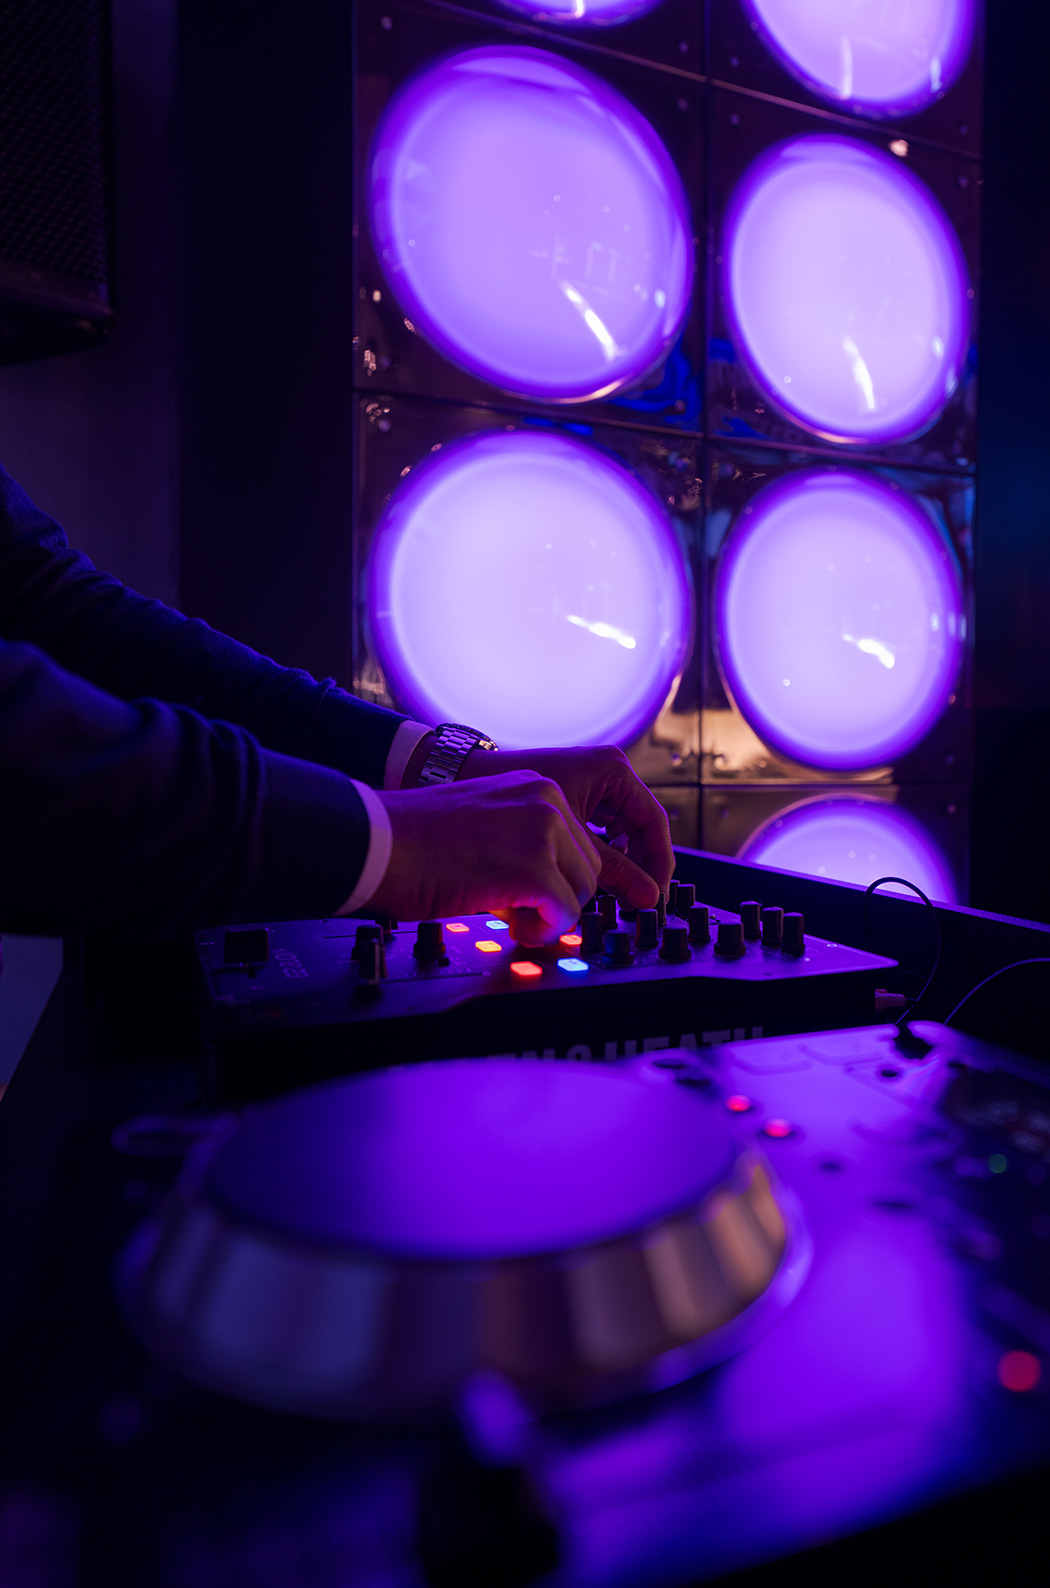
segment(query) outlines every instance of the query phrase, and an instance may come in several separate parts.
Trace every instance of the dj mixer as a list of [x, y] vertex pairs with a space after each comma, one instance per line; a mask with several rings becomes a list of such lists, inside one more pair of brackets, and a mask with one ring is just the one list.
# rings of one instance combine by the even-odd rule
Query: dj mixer
[[207, 1030], [206, 1091], [216, 1099], [264, 1097], [311, 1080], [419, 1058], [504, 1054], [588, 1060], [623, 1058], [672, 1046], [699, 1049], [728, 1041], [864, 1023], [876, 1018], [876, 986], [896, 962], [805, 933], [803, 915], [751, 900], [732, 913], [697, 903], [693, 885], [673, 883], [667, 906], [623, 914], [610, 894], [596, 897], [573, 930], [545, 949], [516, 947], [504, 922], [489, 914], [407, 924], [346, 919], [260, 924], [199, 933], [196, 944], [203, 975]]

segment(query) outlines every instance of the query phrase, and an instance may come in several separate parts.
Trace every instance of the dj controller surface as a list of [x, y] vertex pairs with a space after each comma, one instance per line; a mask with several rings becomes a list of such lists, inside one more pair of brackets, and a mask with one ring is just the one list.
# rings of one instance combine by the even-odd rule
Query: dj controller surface
[[695, 886], [673, 883], [667, 907], [623, 915], [609, 894], [594, 899], [576, 927], [547, 949], [518, 948], [502, 920], [486, 914], [406, 925], [344, 919], [255, 925], [198, 934], [197, 945], [204, 980], [209, 1048], [207, 1086], [213, 1097], [235, 1100], [263, 1096], [322, 1077], [418, 1058], [505, 1054], [611, 1060], [678, 1045], [698, 1049], [728, 1041], [867, 1022], [876, 1018], [876, 988], [896, 962], [806, 933], [803, 916], [752, 899], [732, 912], [697, 904]]

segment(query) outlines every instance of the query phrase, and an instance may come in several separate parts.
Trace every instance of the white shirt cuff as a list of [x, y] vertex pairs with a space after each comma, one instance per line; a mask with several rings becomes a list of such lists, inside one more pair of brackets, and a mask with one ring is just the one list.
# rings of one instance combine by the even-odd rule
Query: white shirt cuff
[[372, 787], [355, 780], [350, 780], [364, 803], [370, 826], [369, 842], [364, 864], [355, 888], [337, 914], [343, 916], [351, 914], [369, 900], [379, 888], [387, 869], [392, 848], [392, 833], [388, 813]]
[[434, 729], [407, 719], [399, 724], [391, 744], [384, 770], [383, 789], [389, 791], [400, 789], [407, 766], [420, 741]]

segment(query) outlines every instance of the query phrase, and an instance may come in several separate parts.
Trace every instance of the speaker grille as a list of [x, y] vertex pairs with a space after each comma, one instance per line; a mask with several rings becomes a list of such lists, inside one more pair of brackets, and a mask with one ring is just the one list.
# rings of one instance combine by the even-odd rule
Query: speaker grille
[[110, 123], [109, 8], [105, 0], [0, 0], [0, 260], [77, 280], [105, 302], [109, 251], [109, 127]]

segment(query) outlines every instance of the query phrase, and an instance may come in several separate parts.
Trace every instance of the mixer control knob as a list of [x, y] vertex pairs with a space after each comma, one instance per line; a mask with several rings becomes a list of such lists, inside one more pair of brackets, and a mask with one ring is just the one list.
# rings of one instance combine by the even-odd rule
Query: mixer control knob
[[771, 948], [779, 948], [782, 942], [783, 934], [784, 912], [780, 907], [765, 907], [761, 913], [761, 925], [763, 946]]
[[673, 916], [678, 915], [678, 898], [679, 882], [672, 878], [669, 885], [669, 889], [667, 897], [667, 913]]
[[740, 914], [745, 941], [755, 942], [759, 940], [760, 932], [761, 903], [752, 900], [740, 902]]
[[700, 946], [705, 945], [710, 942], [710, 917], [709, 908], [704, 905], [692, 905], [687, 914], [689, 943]]
[[786, 912], [783, 917], [783, 938], [782, 947], [784, 953], [797, 957], [803, 956], [805, 950], [804, 927], [804, 914], [795, 912]]
[[741, 921], [721, 922], [718, 927], [718, 935], [715, 947], [715, 953], [724, 958], [735, 958], [743, 956], [745, 952], [744, 930]]
[[359, 925], [356, 930], [354, 947], [351, 952], [351, 959], [357, 961], [361, 960], [363, 947], [368, 942], [383, 941], [383, 928], [377, 924]]
[[639, 952], [655, 949], [658, 943], [658, 924], [657, 911], [653, 909], [641, 909], [637, 911], [636, 930], [636, 947]]
[[416, 940], [412, 952], [416, 958], [425, 961], [437, 961], [445, 959], [445, 948], [442, 923], [438, 921], [426, 921], [418, 923]]
[[681, 963], [691, 958], [691, 951], [688, 941], [688, 927], [680, 925], [669, 925], [664, 928], [659, 958], [670, 963]]
[[361, 981], [376, 986], [387, 974], [385, 947], [381, 935], [377, 938], [367, 938], [361, 943], [358, 958]]
[[610, 894], [604, 894], [598, 898], [598, 908], [606, 931], [615, 930], [617, 926], [617, 905], [615, 897]]
[[696, 890], [694, 884], [679, 883], [677, 887], [676, 904], [673, 913], [679, 918], [684, 920], [688, 919], [688, 913], [696, 904]]
[[581, 915], [579, 923], [582, 941], [580, 951], [584, 957], [600, 955], [604, 949], [605, 924], [601, 915], [597, 910], [586, 911]]
[[633, 961], [631, 934], [625, 930], [606, 931], [605, 938], [605, 963], [612, 967], [620, 967], [630, 965]]

